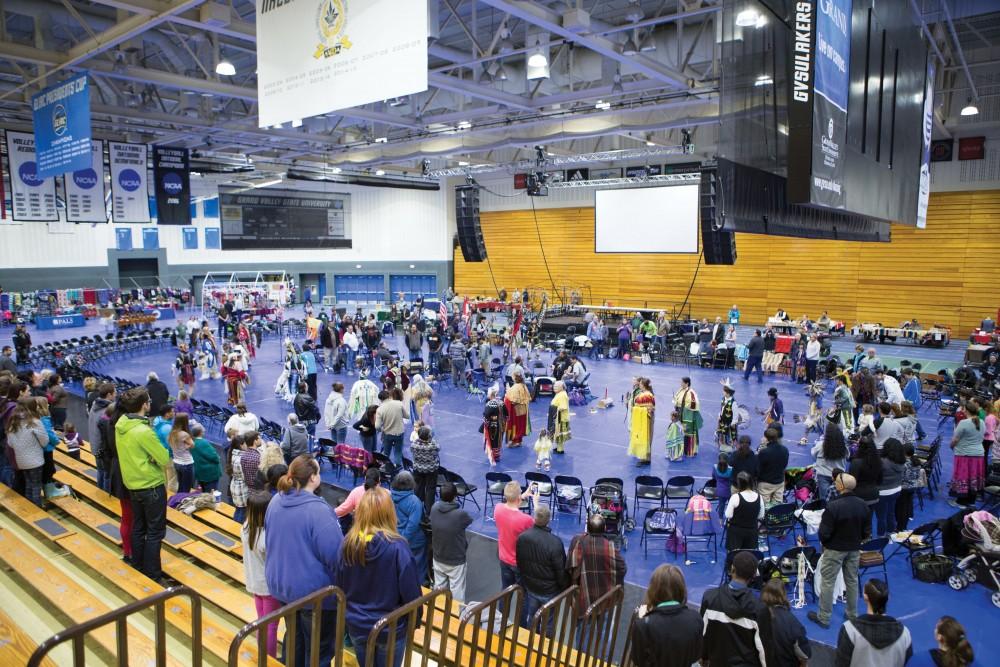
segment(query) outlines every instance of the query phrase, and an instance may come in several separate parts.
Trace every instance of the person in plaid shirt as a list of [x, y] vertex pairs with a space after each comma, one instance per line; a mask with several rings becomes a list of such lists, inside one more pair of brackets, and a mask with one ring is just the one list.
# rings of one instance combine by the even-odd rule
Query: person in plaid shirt
[[610, 591], [614, 586], [623, 584], [627, 566], [619, 550], [612, 541], [605, 536], [605, 520], [600, 514], [592, 514], [588, 520], [586, 533], [575, 536], [572, 540], [569, 548], [567, 565], [570, 575], [570, 584], [579, 586], [578, 600], [580, 613], [584, 614], [588, 607]]

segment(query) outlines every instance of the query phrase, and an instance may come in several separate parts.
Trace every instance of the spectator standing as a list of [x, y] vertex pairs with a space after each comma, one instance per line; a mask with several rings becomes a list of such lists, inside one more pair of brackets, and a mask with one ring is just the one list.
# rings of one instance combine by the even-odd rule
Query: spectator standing
[[774, 428], [768, 428], [765, 433], [766, 444], [760, 448], [757, 456], [759, 461], [758, 484], [757, 488], [766, 507], [783, 502], [785, 486], [785, 471], [789, 457], [788, 449], [780, 441], [779, 432]]
[[340, 381], [332, 384], [332, 390], [326, 399], [324, 405], [324, 421], [326, 426], [330, 431], [333, 442], [337, 444], [346, 443], [347, 429], [349, 423], [347, 402], [343, 394], [344, 386]]
[[844, 435], [838, 421], [827, 421], [822, 439], [816, 443], [811, 452], [816, 458], [814, 469], [816, 476], [818, 499], [828, 500], [833, 484], [833, 469], [845, 470], [848, 466], [847, 458], [849, 453]]
[[439, 372], [439, 360], [443, 344], [443, 340], [441, 334], [437, 325], [434, 325], [426, 336], [426, 340], [428, 348], [428, 354], [427, 373], [433, 376], [437, 376]]
[[732, 469], [732, 477], [735, 481], [740, 472], [747, 472], [751, 480], [751, 485], [755, 487], [759, 471], [759, 464], [758, 455], [752, 450], [750, 437], [746, 435], [738, 436], [736, 448], [730, 455], [729, 462]]
[[187, 413], [177, 413], [174, 418], [168, 440], [177, 477], [178, 493], [189, 493], [194, 485], [194, 460], [191, 451], [194, 445], [194, 441], [189, 431], [189, 419]]
[[416, 486], [416, 496], [423, 503], [425, 516], [430, 516], [436, 493], [438, 472], [440, 467], [440, 448], [433, 438], [432, 430], [427, 426], [420, 426], [416, 433], [417, 437], [411, 444], [411, 452], [413, 459], [413, 466], [412, 471]]
[[732, 579], [721, 587], [708, 589], [702, 598], [701, 613], [705, 628], [702, 649], [701, 662], [712, 667], [732, 665], [763, 667], [767, 664], [765, 649], [772, 640], [770, 614], [767, 608], [754, 594], [748, 585], [757, 575], [758, 562], [754, 554], [742, 550], [733, 557], [730, 573]]
[[821, 580], [819, 610], [807, 612], [809, 619], [824, 628], [829, 628], [832, 611], [833, 594], [838, 576], [841, 572], [846, 587], [847, 619], [854, 619], [857, 615], [858, 581], [858, 570], [861, 545], [869, 535], [871, 526], [870, 512], [865, 502], [854, 493], [857, 482], [851, 474], [841, 473], [835, 477], [835, 487], [839, 495], [828, 503], [821, 520], [818, 534], [823, 550], [819, 565]]
[[[243, 564], [246, 590], [253, 596], [258, 618], [265, 616], [280, 608], [282, 604], [270, 594], [265, 574], [266, 548], [265, 515], [272, 497], [269, 493], [257, 491], [250, 495], [247, 502], [247, 517], [241, 528], [241, 537], [243, 553]], [[267, 654], [272, 657], [277, 657], [277, 630], [278, 622], [267, 624]]]
[[[344, 539], [339, 572], [338, 584], [345, 593], [347, 603], [345, 612], [347, 632], [351, 639], [359, 665], [365, 665], [367, 660], [367, 642], [372, 628], [384, 616], [421, 596], [419, 571], [405, 540], [397, 530], [397, 515], [388, 492], [377, 486], [363, 494], [354, 515], [354, 523]], [[398, 666], [403, 661], [407, 632], [404, 618], [397, 627], [396, 644], [392, 647], [387, 646], [388, 632], [377, 639], [374, 664], [381, 667], [391, 664]], [[393, 656], [390, 664], [388, 654], [391, 649]], [[335, 639], [330, 632], [331, 642]]]
[[950, 490], [958, 497], [947, 502], [954, 507], [974, 505], [977, 493], [985, 487], [985, 470], [983, 452], [985, 424], [978, 414], [978, 403], [970, 398], [966, 404], [967, 418], [960, 421], [955, 428], [950, 446], [954, 453], [954, 463]]
[[359, 420], [352, 425], [352, 428], [359, 431], [360, 440], [363, 448], [374, 455], [376, 442], [376, 432], [375, 423], [378, 406], [376, 403], [367, 407]]
[[885, 442], [882, 452], [882, 480], [878, 486], [879, 499], [875, 507], [876, 521], [876, 529], [875, 536], [881, 537], [895, 532], [897, 528], [895, 520], [897, 503], [901, 492], [906, 460], [903, 444], [897, 439], [891, 438]]
[[411, 362], [416, 359], [422, 357], [422, 349], [424, 340], [424, 336], [418, 329], [416, 324], [411, 324], [405, 335], [405, 342], [408, 352], [409, 359]]
[[729, 551], [741, 549], [756, 549], [758, 544], [759, 524], [765, 513], [763, 498], [753, 488], [753, 480], [747, 471], [741, 471], [736, 476], [736, 485], [738, 492], [730, 497], [725, 509], [724, 516], [728, 522], [726, 547]]
[[[272, 498], [265, 516], [265, 577], [269, 593], [282, 605], [295, 601], [324, 587], [338, 584], [339, 559], [343, 540], [341, 531], [333, 511], [326, 501], [314, 493], [321, 485], [319, 463], [310, 456], [300, 456], [294, 460], [286, 473], [278, 482], [278, 494]], [[319, 665], [330, 665], [341, 638], [334, 636], [336, 618], [335, 597], [329, 596], [322, 601], [319, 643]], [[309, 605], [296, 612], [296, 653], [293, 664], [300, 667], [311, 664], [311, 648], [313, 607]]]
[[549, 527], [552, 512], [546, 504], [535, 504], [533, 526], [518, 536], [516, 544], [516, 557], [521, 583], [525, 590], [525, 616], [529, 623], [538, 609], [568, 587], [568, 576], [566, 568], [566, 554], [561, 539], [554, 535]]
[[871, 436], [867, 435], [860, 439], [855, 456], [851, 459], [848, 472], [854, 477], [856, 485], [854, 494], [865, 502], [873, 516], [879, 497], [878, 489], [883, 477], [882, 464], [880, 455]]
[[764, 353], [764, 341], [760, 329], [755, 329], [754, 334], [748, 342], [747, 347], [747, 358], [745, 362], [744, 373], [744, 379], [749, 381], [750, 373], [756, 370], [758, 384], [763, 382], [762, 362]]
[[248, 410], [245, 402], [239, 402], [236, 406], [236, 413], [231, 416], [227, 421], [224, 427], [224, 432], [228, 437], [232, 437], [232, 434], [239, 435], [244, 435], [250, 432], [259, 432], [260, 428], [260, 424], [256, 415]]
[[402, 403], [402, 392], [399, 388], [395, 388], [387, 399], [378, 406], [375, 416], [375, 429], [382, 433], [382, 453], [388, 456], [397, 467], [401, 467], [402, 462], [403, 435], [406, 424], [409, 420], [409, 416]]
[[163, 406], [169, 403], [169, 390], [166, 384], [161, 381], [155, 372], [150, 371], [147, 375], [147, 380], [146, 389], [151, 402], [150, 405], [149, 414], [156, 416], [160, 416]]
[[43, 506], [43, 471], [45, 462], [44, 449], [48, 442], [48, 435], [44, 427], [24, 405], [18, 405], [9, 416], [6, 426], [7, 439], [5, 456], [12, 456], [18, 472], [24, 477], [24, 494], [27, 499], [39, 507]]
[[57, 430], [62, 430], [67, 415], [68, 393], [62, 383], [62, 377], [57, 373], [53, 373], [48, 380], [48, 387], [47, 396], [49, 404], [49, 412], [51, 419], [53, 428]]
[[632, 660], [636, 667], [689, 667], [698, 662], [702, 655], [703, 639], [703, 623], [699, 613], [687, 606], [686, 584], [681, 570], [673, 565], [661, 564], [653, 572], [646, 592], [644, 604], [639, 608], [639, 615], [632, 629]]
[[352, 489], [343, 502], [335, 508], [335, 513], [338, 518], [343, 518], [353, 514], [364, 494], [364, 492], [381, 484], [381, 472], [377, 464], [372, 463], [366, 471], [363, 484]]
[[14, 375], [18, 373], [17, 365], [12, 357], [13, 349], [8, 345], [4, 345], [0, 354], [0, 371], [7, 371]]
[[281, 447], [286, 464], [290, 464], [292, 460], [301, 455], [309, 453], [309, 435], [305, 426], [299, 422], [297, 415], [291, 413], [287, 415], [287, 426], [284, 431], [282, 437]]
[[500, 563], [501, 581], [501, 588], [505, 589], [520, 582], [517, 558], [516, 546], [519, 536], [534, 525], [532, 517], [520, 511], [522, 499], [529, 497], [532, 492], [532, 487], [522, 493], [520, 485], [514, 481], [509, 481], [504, 488], [504, 503], [495, 507], [493, 517], [496, 524], [498, 536], [498, 554]]
[[166, 530], [166, 468], [171, 464], [171, 456], [150, 427], [147, 418], [151, 405], [151, 400], [146, 388], [133, 388], [125, 393], [119, 402], [124, 413], [115, 424], [115, 440], [123, 483], [129, 492], [134, 516], [131, 537], [133, 566], [154, 581], [162, 581], [160, 549]]
[[623, 585], [627, 566], [620, 552], [613, 542], [605, 536], [605, 520], [598, 512], [589, 516], [586, 532], [573, 537], [567, 555], [567, 566], [569, 573], [569, 585], [579, 585], [578, 601], [580, 613], [585, 612], [591, 605], [618, 585]]
[[818, 364], [820, 359], [821, 345], [816, 334], [811, 334], [806, 345], [805, 352], [806, 380], [811, 383], [816, 381]]
[[309, 391], [308, 383], [304, 382], [299, 382], [297, 387], [298, 391], [293, 400], [293, 409], [299, 420], [299, 422], [305, 425], [307, 431], [311, 436], [315, 434], [315, 427], [320, 418], [320, 415], [316, 400]]
[[111, 460], [115, 455], [105, 437], [106, 430], [99, 427], [101, 421], [108, 409], [117, 399], [115, 385], [107, 381], [99, 385], [97, 389], [97, 395], [88, 414], [88, 435], [90, 439], [91, 451], [95, 458], [97, 470], [97, 484], [103, 490], [108, 491], [110, 487], [109, 476]]
[[931, 649], [930, 653], [936, 667], [970, 667], [974, 661], [974, 653], [963, 626], [951, 616], [943, 616], [936, 625], [934, 633], [937, 648]]
[[472, 524], [472, 517], [456, 502], [457, 490], [454, 484], [447, 482], [441, 488], [440, 501], [434, 504], [430, 512], [434, 583], [435, 588], [449, 588], [454, 599], [465, 602], [468, 539], [465, 531]]
[[409, 471], [403, 470], [393, 478], [391, 487], [392, 491], [391, 496], [396, 512], [398, 531], [408, 544], [416, 565], [419, 584], [423, 585], [428, 577], [427, 552], [426, 554], [427, 540], [423, 525], [425, 516], [422, 501], [414, 495], [415, 483], [413, 476]]
[[911, 637], [907, 627], [886, 613], [889, 594], [887, 583], [879, 579], [871, 579], [865, 585], [863, 593], [867, 608], [867, 613], [856, 618], [850, 618], [842, 625], [838, 638], [835, 665], [839, 667], [866, 667], [874, 665], [881, 667], [903, 667], [913, 654]]
[[204, 493], [211, 493], [217, 490], [222, 471], [220, 458], [216, 447], [204, 437], [204, 426], [197, 422], [193, 422], [190, 427], [193, 440], [193, 447], [191, 451], [194, 469], [194, 478]]
[[467, 387], [468, 383], [465, 375], [466, 369], [468, 351], [466, 346], [461, 338], [457, 335], [452, 337], [448, 350], [451, 365], [452, 383], [456, 388], [460, 386]]
[[307, 387], [307, 392], [312, 398], [314, 402], [318, 400], [318, 390], [317, 383], [318, 365], [313, 348], [313, 343], [307, 340], [303, 343], [300, 357], [304, 368], [305, 380]]
[[790, 610], [790, 605], [786, 595], [784, 582], [780, 579], [770, 579], [765, 585], [761, 594], [761, 600], [767, 607], [771, 617], [772, 640], [768, 665], [779, 667], [799, 667], [807, 663], [811, 655], [811, 646], [803, 626]]

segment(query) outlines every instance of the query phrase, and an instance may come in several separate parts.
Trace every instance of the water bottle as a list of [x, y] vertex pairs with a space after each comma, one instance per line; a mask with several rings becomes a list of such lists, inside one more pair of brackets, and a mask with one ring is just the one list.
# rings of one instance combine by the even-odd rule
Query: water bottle
[[221, 502], [221, 498], [222, 496], [221, 491], [217, 489], [213, 491], [213, 500], [216, 504], [217, 503]]

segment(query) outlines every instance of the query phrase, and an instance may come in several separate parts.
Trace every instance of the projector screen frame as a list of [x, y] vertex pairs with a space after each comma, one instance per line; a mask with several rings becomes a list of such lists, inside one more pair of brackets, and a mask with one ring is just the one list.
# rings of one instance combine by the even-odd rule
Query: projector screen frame
[[[655, 254], [662, 255], [685, 255], [696, 256], [703, 252], [700, 225], [700, 185], [696, 182], [678, 182], [654, 185], [636, 185], [628, 187], [606, 187], [595, 189], [594, 194], [594, 254], [601, 255]], [[598, 250], [598, 194], [602, 192], [623, 191], [634, 191], [667, 188], [674, 188], [676, 187], [689, 187], [694, 188], [695, 196], [695, 208], [694, 233], [695, 249], [691, 251], [681, 250], [675, 251], [653, 250]]]

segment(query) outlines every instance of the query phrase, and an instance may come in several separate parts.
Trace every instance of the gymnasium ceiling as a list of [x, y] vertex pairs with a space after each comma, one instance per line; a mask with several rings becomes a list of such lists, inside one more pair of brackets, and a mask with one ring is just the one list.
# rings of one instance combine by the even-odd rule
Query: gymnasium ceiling
[[[678, 145], [682, 129], [689, 131], [699, 158], [712, 156], [718, 119], [718, 52], [716, 36], [721, 0], [430, 0], [432, 35], [429, 41], [429, 91], [304, 120], [302, 127], [258, 128], [256, 110], [255, 0], [0, 0], [0, 126], [30, 130], [30, 94], [76, 70], [89, 69], [96, 85], [93, 102], [95, 133], [103, 138], [185, 146], [221, 160], [252, 158], [257, 165], [310, 164], [419, 173], [425, 156], [431, 169], [506, 163], [533, 156], [532, 146], [544, 143], [552, 155]], [[992, 0], [912, 0], [945, 63], [937, 135], [946, 135], [958, 126], [958, 111], [972, 94], [969, 79], [976, 85], [981, 115], [961, 122], [989, 126], [1000, 124], [1000, 13]], [[549, 44], [550, 75], [548, 79], [526, 80], [524, 51], [536, 43]], [[235, 76], [216, 75], [215, 64], [224, 57], [236, 66]], [[589, 28], [575, 26], [582, 11], [589, 15]], [[636, 55], [622, 54], [626, 43], [635, 45]]]

